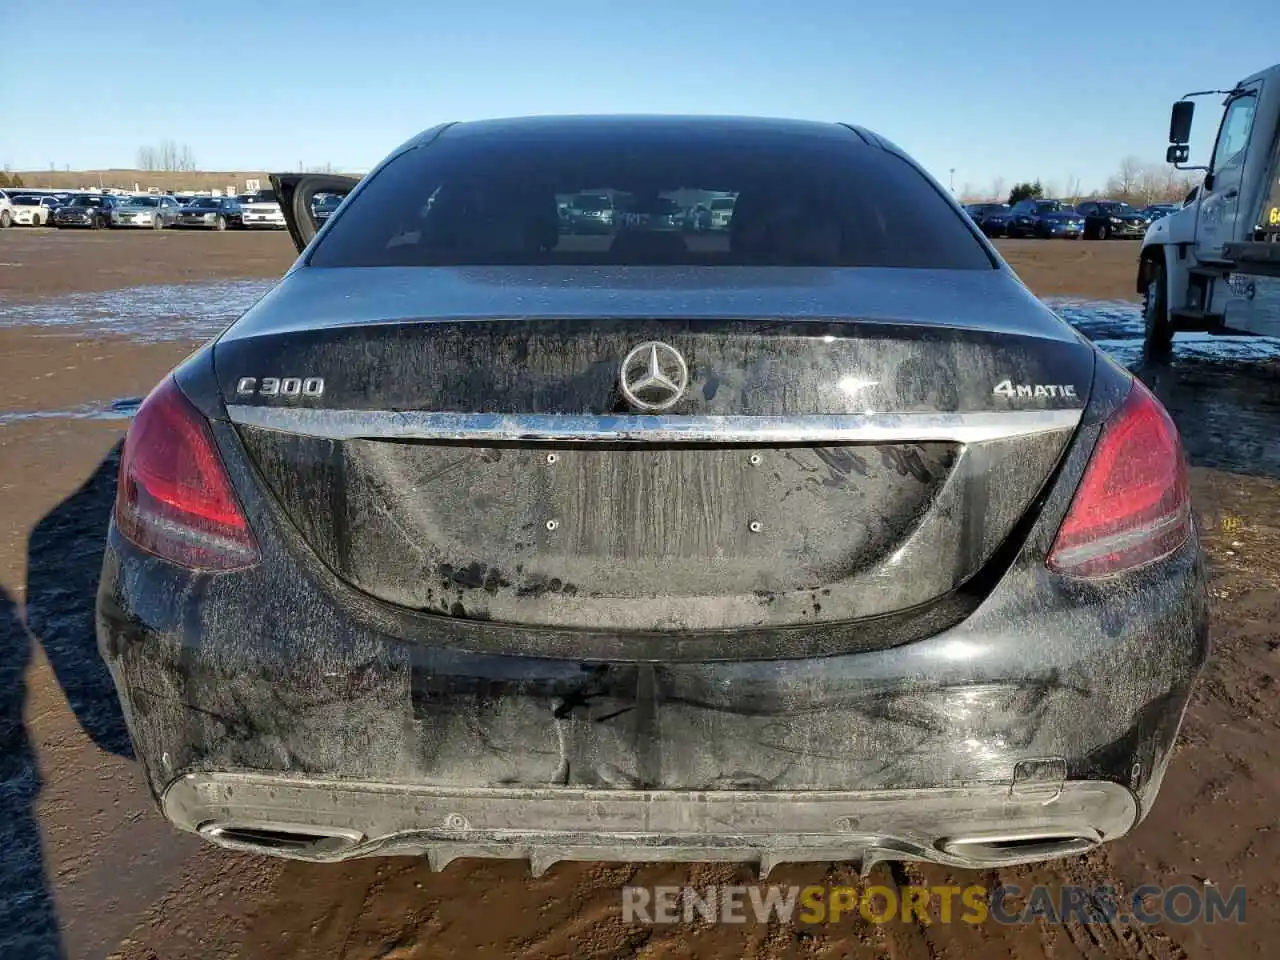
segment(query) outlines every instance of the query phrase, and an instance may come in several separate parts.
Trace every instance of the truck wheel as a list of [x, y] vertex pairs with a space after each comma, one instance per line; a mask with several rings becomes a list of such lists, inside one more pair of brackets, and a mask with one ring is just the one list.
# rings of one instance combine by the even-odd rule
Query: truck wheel
[[1175, 331], [1169, 314], [1166, 272], [1164, 263], [1156, 263], [1152, 269], [1144, 296], [1144, 351], [1148, 357], [1157, 357], [1166, 356], [1170, 352]]
[[153, 218], [152, 225], [152, 230], [160, 230], [164, 228], [163, 219], [158, 214]]
[[215, 220], [215, 230], [220, 232], [225, 230], [227, 225], [225, 217], [221, 215], [218, 215]]
[[12, 226], [12, 219], [8, 210], [0, 211], [0, 229], [6, 229]]
[[1097, 230], [1097, 236], [1099, 240], [1105, 240], [1109, 239], [1110, 233], [1110, 228], [1108, 224], [1104, 223], [1099, 226]]

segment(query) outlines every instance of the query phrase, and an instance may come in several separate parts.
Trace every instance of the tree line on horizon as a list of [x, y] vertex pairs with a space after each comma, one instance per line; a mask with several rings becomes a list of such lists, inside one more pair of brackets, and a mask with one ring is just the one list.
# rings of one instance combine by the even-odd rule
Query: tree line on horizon
[[977, 190], [966, 183], [960, 194], [960, 200], [967, 203], [985, 202], [1014, 204], [1028, 198], [1062, 199], [1077, 202], [1088, 199], [1103, 199], [1127, 202], [1137, 208], [1159, 203], [1182, 203], [1199, 182], [1199, 177], [1165, 164], [1145, 163], [1135, 156], [1122, 159], [1116, 172], [1109, 177], [1101, 190], [1083, 191], [1078, 178], [1071, 178], [1060, 193], [1055, 183], [1040, 180], [1015, 182], [1006, 192], [1006, 180], [998, 177], [987, 190]]

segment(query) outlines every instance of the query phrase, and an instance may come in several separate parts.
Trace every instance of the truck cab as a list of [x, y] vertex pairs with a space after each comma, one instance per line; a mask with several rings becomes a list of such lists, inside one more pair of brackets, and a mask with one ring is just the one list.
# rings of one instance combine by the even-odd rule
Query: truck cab
[[[1137, 290], [1144, 298], [1145, 345], [1149, 355], [1169, 352], [1175, 334], [1183, 331], [1280, 336], [1280, 68], [1278, 64], [1238, 82], [1231, 90], [1189, 94], [1173, 106], [1166, 159], [1180, 169], [1205, 171], [1203, 180], [1181, 209], [1152, 223], [1145, 233], [1137, 273]], [[1195, 96], [1224, 94], [1223, 109], [1212, 154], [1204, 166], [1187, 166]]]

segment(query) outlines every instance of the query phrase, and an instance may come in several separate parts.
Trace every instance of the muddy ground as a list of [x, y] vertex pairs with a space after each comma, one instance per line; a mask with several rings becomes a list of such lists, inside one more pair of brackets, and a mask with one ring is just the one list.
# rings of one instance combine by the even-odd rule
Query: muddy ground
[[[749, 869], [723, 866], [561, 864], [534, 881], [522, 864], [457, 862], [439, 875], [412, 858], [318, 867], [225, 853], [170, 830], [152, 811], [130, 753], [112, 690], [93, 646], [92, 611], [104, 526], [114, 489], [112, 452], [127, 422], [110, 401], [140, 393], [257, 295], [293, 260], [284, 234], [82, 233], [14, 229], [0, 232], [0, 829], [0, 957], [118, 958], [122, 960], [486, 957], [1110, 957], [1244, 957], [1280, 946], [1280, 699], [1280, 442], [1280, 348], [1263, 341], [1179, 340], [1172, 362], [1137, 369], [1173, 410], [1192, 458], [1194, 492], [1211, 563], [1215, 648], [1154, 812], [1133, 834], [1089, 855], [1029, 868], [956, 875], [932, 867], [876, 868], [878, 882], [1112, 884], [1131, 889], [1142, 883], [1247, 886], [1247, 924], [982, 926], [849, 921], [832, 928], [687, 925], [642, 928], [621, 922], [621, 884], [750, 883]], [[1129, 365], [1137, 365], [1137, 320], [1132, 291], [1135, 243], [1002, 242], [1001, 249], [1032, 287], [1076, 324]], [[842, 865], [779, 868], [772, 881], [818, 884], [852, 878]]]

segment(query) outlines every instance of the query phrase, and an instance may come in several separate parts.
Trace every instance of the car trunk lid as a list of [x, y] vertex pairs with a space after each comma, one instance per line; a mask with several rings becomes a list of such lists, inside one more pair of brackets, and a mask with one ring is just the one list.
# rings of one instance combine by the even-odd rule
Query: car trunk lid
[[[311, 549], [346, 582], [388, 604], [444, 616], [516, 624], [647, 632], [727, 631], [862, 620], [919, 608], [952, 593], [981, 572], [1030, 507], [1068, 444], [1092, 382], [1092, 350], [1058, 321], [1018, 322], [1012, 306], [1042, 311], [1016, 282], [994, 270], [989, 280], [894, 271], [825, 289], [810, 275], [809, 317], [776, 318], [767, 305], [778, 293], [805, 302], [799, 273], [754, 279], [754, 311], [715, 312], [705, 278], [684, 281], [681, 310], [641, 312], [663, 298], [641, 270], [592, 271], [596, 315], [579, 315], [574, 293], [556, 297], [554, 277], [520, 293], [514, 270], [498, 285], [491, 270], [315, 270], [300, 268], [216, 346], [215, 364], [230, 415], [268, 490]], [[622, 361], [640, 346], [639, 376], [654, 342], [682, 357], [689, 376], [677, 400], [661, 412], [637, 412], [622, 390]], [[978, 326], [956, 309], [941, 323], [921, 318], [928, 302], [945, 302], [948, 284], [986, 284], [988, 322]], [[450, 317], [451, 289], [461, 285], [491, 295], [485, 311]], [[341, 272], [347, 296], [339, 305], [322, 294]], [[910, 291], [891, 312], [884, 284]], [[849, 315], [859, 285], [866, 310]]]

